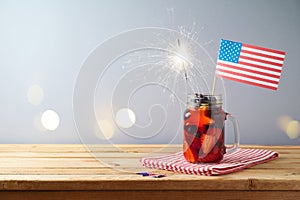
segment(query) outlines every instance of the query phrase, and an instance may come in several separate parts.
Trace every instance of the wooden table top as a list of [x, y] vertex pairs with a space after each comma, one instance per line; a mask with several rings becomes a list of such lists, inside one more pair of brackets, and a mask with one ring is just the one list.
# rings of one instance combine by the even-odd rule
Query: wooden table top
[[[251, 167], [235, 173], [219, 176], [210, 176], [188, 175], [165, 171], [151, 169], [143, 167], [139, 161], [140, 158], [146, 156], [163, 155], [173, 153], [181, 150], [181, 145], [103, 145], [95, 145], [85, 146], [77, 144], [0, 144], [0, 192], [22, 191], [125, 191], [228, 191], [286, 191], [293, 192], [294, 196], [300, 197], [300, 146], [242, 146], [242, 148], [260, 148], [273, 150], [279, 152], [279, 158], [269, 162]], [[134, 173], [142, 171], [150, 171], [155, 173], [166, 174], [166, 177], [160, 178], [143, 177]]]

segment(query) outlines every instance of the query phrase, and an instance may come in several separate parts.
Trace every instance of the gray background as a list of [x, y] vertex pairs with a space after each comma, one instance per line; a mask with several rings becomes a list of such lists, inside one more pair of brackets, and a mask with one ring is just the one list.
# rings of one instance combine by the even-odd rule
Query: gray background
[[[160, 27], [178, 30], [181, 25], [197, 32], [199, 44], [204, 44], [211, 57], [216, 58], [219, 40], [223, 38], [276, 49], [286, 51], [286, 57], [278, 91], [273, 91], [225, 80], [224, 85], [226, 89], [226, 108], [238, 118], [241, 132], [241, 144], [300, 144], [300, 135], [292, 140], [278, 125], [278, 118], [286, 115], [295, 120], [300, 121], [300, 73], [298, 61], [300, 49], [300, 0], [250, 0], [206, 1], [198, 0], [176, 1], [154, 0], [150, 1], [142, 0], [111, 1], [73, 0], [32, 1], [0, 0], [0, 89], [1, 93], [0, 106], [1, 112], [0, 143], [80, 143], [74, 124], [72, 106], [72, 97], [74, 85], [82, 64], [92, 50], [107, 39], [121, 32], [135, 28], [148, 27]], [[41, 113], [47, 109], [54, 109], [59, 115], [61, 120], [58, 129], [54, 131], [41, 131], [35, 125]], [[33, 84], [38, 84], [44, 89], [44, 98], [41, 104], [37, 106], [30, 104], [27, 99], [27, 90]], [[168, 139], [152, 141], [156, 143], [169, 143]], [[174, 142], [180, 143], [182, 137], [178, 136]], [[146, 142], [142, 140], [136, 142]]]

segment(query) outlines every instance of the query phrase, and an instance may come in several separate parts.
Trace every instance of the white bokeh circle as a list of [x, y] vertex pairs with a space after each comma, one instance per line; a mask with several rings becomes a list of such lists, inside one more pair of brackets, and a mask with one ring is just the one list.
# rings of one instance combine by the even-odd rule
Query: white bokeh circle
[[44, 111], [41, 117], [41, 123], [46, 130], [53, 131], [57, 129], [60, 123], [60, 118], [58, 114], [53, 110], [47, 110], [45, 111]]
[[118, 126], [122, 128], [129, 128], [133, 126], [135, 124], [136, 120], [136, 116], [134, 112], [129, 108], [122, 108], [116, 112], [115, 120]]

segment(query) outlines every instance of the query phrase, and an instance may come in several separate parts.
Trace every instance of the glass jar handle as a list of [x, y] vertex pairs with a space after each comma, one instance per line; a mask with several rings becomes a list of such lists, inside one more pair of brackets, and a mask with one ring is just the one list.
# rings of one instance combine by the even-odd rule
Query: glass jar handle
[[232, 146], [228, 147], [226, 147], [226, 153], [231, 153], [237, 150], [239, 146], [240, 138], [239, 133], [239, 129], [237, 119], [235, 117], [228, 113], [226, 113], [226, 119], [227, 119], [232, 122], [234, 131], [234, 144]]

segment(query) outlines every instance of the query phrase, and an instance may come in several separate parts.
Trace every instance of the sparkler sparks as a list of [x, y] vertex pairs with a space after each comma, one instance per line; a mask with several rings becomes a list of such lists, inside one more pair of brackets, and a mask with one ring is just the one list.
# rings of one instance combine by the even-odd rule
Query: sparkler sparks
[[184, 92], [190, 93], [195, 91], [199, 92], [208, 93], [210, 87], [208, 87], [207, 80], [209, 76], [213, 74], [214, 70], [210, 56], [207, 53], [203, 46], [195, 41], [197, 33], [192, 33], [185, 29], [181, 28], [179, 32], [170, 30], [170, 35], [157, 34], [155, 39], [146, 42], [143, 44], [150, 47], [131, 52], [124, 57], [122, 68], [126, 71], [135, 71], [136, 80], [131, 80], [135, 82], [141, 79], [159, 83], [165, 87], [166, 89], [182, 96]]
[[188, 80], [188, 67], [192, 67], [193, 65], [190, 61], [192, 58], [191, 49], [189, 49], [188, 45], [184, 44], [183, 45], [180, 39], [177, 39], [177, 44], [176, 46], [172, 45], [170, 45], [169, 52], [170, 50], [171, 54], [167, 56], [168, 67], [169, 65], [170, 67], [170, 68], [179, 74], [183, 71], [186, 83]]
[[[180, 61], [180, 64], [182, 67], [183, 68], [186, 81], [187, 81], [187, 71], [185, 63], [185, 61], [180, 58], [179, 57]], [[180, 40], [178, 38], [177, 40], [177, 44], [180, 51], [181, 49], [181, 52], [186, 54], [184, 50], [184, 52], [182, 52], [180, 44]]]

